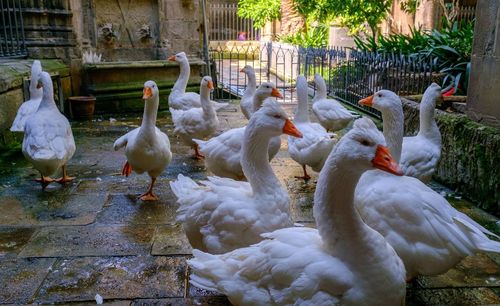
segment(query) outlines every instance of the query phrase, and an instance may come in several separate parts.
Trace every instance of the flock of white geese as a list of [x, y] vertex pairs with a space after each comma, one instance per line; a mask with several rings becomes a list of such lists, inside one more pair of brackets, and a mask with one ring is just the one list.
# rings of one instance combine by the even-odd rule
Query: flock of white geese
[[[198, 183], [181, 174], [170, 184], [179, 204], [178, 217], [193, 248], [191, 283], [198, 287], [224, 293], [234, 305], [403, 305], [407, 281], [419, 275], [436, 275], [447, 271], [465, 257], [480, 251], [500, 252], [500, 243], [489, 239], [485, 234], [498, 237], [456, 209], [424, 183], [429, 180], [440, 157], [441, 137], [433, 116], [436, 101], [441, 95], [439, 85], [433, 84], [425, 91], [420, 108], [420, 131], [415, 137], [403, 137], [404, 118], [400, 98], [391, 91], [381, 90], [359, 102], [381, 111], [383, 119], [383, 135], [369, 118], [355, 120], [351, 130], [339, 139], [331, 132], [345, 128], [353, 118], [337, 101], [327, 98], [325, 82], [319, 74], [315, 76], [317, 91], [311, 107], [320, 124], [309, 120], [308, 84], [304, 76], [299, 76], [296, 81], [298, 104], [293, 123], [272, 97], [282, 97], [272, 82], [263, 82], [257, 89], [254, 70], [248, 65], [242, 70], [248, 77], [248, 86], [240, 104], [244, 115], [249, 119], [248, 126], [232, 129], [213, 138], [219, 124], [216, 111], [226, 105], [209, 100], [213, 82], [209, 76], [202, 77], [199, 94], [186, 91], [190, 67], [186, 55], [182, 52], [168, 59], [180, 64], [180, 75], [168, 99], [176, 135], [194, 149], [196, 158], [204, 158], [207, 169], [215, 174]], [[31, 99], [21, 105], [11, 131], [25, 132], [22, 149], [25, 156], [41, 174], [40, 181], [43, 187], [55, 180], [50, 177], [61, 167], [63, 175], [57, 182], [64, 183], [73, 180], [66, 173], [66, 164], [75, 152], [75, 144], [69, 122], [56, 108], [50, 74], [43, 72], [39, 61], [34, 61], [30, 89]], [[145, 201], [158, 199], [153, 190], [156, 179], [170, 163], [172, 155], [168, 136], [156, 127], [159, 91], [154, 80], [144, 83], [143, 97], [145, 104], [142, 125], [116, 140], [114, 150], [124, 148], [127, 161], [121, 172], [125, 175], [147, 172], [151, 179], [150, 188], [139, 198]], [[309, 179], [305, 166], [320, 172], [314, 196], [313, 212], [317, 229], [299, 226], [290, 217], [288, 194], [279, 181], [269, 163], [279, 150], [282, 134], [288, 134], [288, 150], [291, 157], [303, 167], [303, 179]]]

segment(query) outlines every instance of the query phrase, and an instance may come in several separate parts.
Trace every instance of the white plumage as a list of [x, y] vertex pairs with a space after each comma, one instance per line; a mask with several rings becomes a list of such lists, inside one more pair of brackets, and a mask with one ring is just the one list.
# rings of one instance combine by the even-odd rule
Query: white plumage
[[161, 174], [171, 161], [172, 155], [168, 136], [156, 127], [157, 112], [159, 104], [159, 89], [154, 81], [147, 81], [144, 85], [144, 97], [145, 103], [143, 119], [140, 127], [131, 131], [117, 139], [114, 144], [114, 151], [124, 147], [127, 160], [121, 174], [128, 176], [132, 170], [139, 174], [147, 172], [151, 179], [151, 183], [148, 191], [140, 196], [139, 198], [146, 201], [157, 200], [157, 198], [153, 193], [153, 187], [157, 177]]
[[213, 253], [222, 253], [257, 242], [261, 240], [260, 234], [293, 225], [289, 215], [289, 197], [270, 167], [266, 148], [270, 138], [285, 133], [299, 135], [285, 114], [275, 102], [267, 101], [252, 117], [245, 131], [241, 159], [243, 170], [249, 182], [236, 181], [226, 178], [210, 177], [199, 185], [190, 179], [180, 174], [177, 180], [170, 183], [172, 189], [177, 198], [180, 205], [178, 212], [178, 220], [182, 222], [188, 238], [193, 248], [199, 249]]
[[395, 172], [394, 163], [388, 162], [390, 155], [377, 156], [385, 150], [379, 148], [385, 141], [373, 123], [361, 118], [353, 130], [345, 135], [330, 155], [320, 176], [315, 195], [314, 215], [319, 230], [298, 227], [281, 229], [261, 235], [265, 238], [261, 243], [220, 255], [215, 255], [193, 250], [194, 259], [187, 261], [192, 268], [191, 283], [200, 288], [217, 291], [225, 294], [234, 305], [386, 305], [404, 305], [405, 289], [405, 273], [403, 264], [389, 244], [384, 240], [382, 236], [365, 225], [353, 208], [352, 195], [357, 181], [362, 172], [375, 166], [375, 160], [386, 162], [378, 165]]
[[37, 87], [38, 77], [42, 71], [41, 64], [39, 60], [34, 60], [31, 69], [31, 74], [29, 90], [30, 94], [30, 99], [24, 102], [19, 108], [16, 116], [10, 129], [13, 132], [24, 132], [24, 127], [28, 117], [35, 113], [39, 106], [42, 99], [43, 93], [43, 89]]
[[216, 113], [209, 99], [210, 90], [213, 89], [212, 77], [206, 76], [201, 80], [200, 93], [201, 108], [192, 108], [185, 110], [170, 108], [173, 123], [175, 124], [174, 134], [178, 135], [185, 144], [192, 146], [195, 150], [195, 155], [198, 159], [203, 157], [198, 151], [198, 145], [193, 140], [192, 138], [203, 139], [212, 135], [217, 130], [219, 123]]
[[319, 74], [315, 74], [314, 78], [316, 86], [316, 92], [312, 102], [313, 102], [312, 109], [321, 125], [328, 131], [337, 131], [345, 128], [354, 117], [347, 109], [334, 99], [328, 99], [327, 96], [326, 84], [323, 78]]
[[309, 179], [310, 177], [307, 173], [306, 166], [312, 167], [314, 171], [319, 172], [333, 147], [336, 141], [331, 138], [335, 135], [328, 133], [319, 123], [311, 123], [309, 119], [308, 108], [308, 87], [307, 82], [304, 76], [297, 77], [297, 92], [298, 104], [294, 122], [299, 130], [303, 134], [302, 138], [289, 137], [288, 142], [288, 151], [292, 159], [299, 163], [303, 168], [304, 176], [299, 178]]
[[436, 102], [441, 96], [441, 87], [433, 82], [425, 91], [420, 104], [420, 126], [418, 134], [412, 137], [403, 137], [402, 150], [400, 163], [405, 175], [415, 177], [424, 182], [430, 181], [439, 161], [441, 154], [441, 135], [438, 127], [435, 121], [434, 116]]
[[[484, 233], [492, 234], [470, 218], [455, 209], [440, 195], [417, 179], [410, 177], [394, 177], [379, 171], [370, 171], [362, 176], [357, 187], [355, 197], [355, 205], [365, 222], [371, 227], [381, 233], [394, 248], [405, 264], [408, 278], [418, 275], [435, 275], [443, 273], [454, 266], [465, 257], [480, 251], [489, 251], [500, 252], [500, 243], [489, 239]], [[361, 104], [372, 106], [382, 112], [384, 127], [384, 133], [388, 146], [397, 161], [401, 152], [403, 128], [403, 113], [400, 99], [395, 93], [385, 90], [380, 90], [371, 97], [360, 101]]]
[[[244, 179], [243, 170], [240, 163], [243, 138], [245, 131], [245, 127], [241, 127], [229, 130], [217, 136], [205, 141], [193, 139], [199, 146], [200, 151], [205, 157], [205, 165], [207, 169], [217, 176], [227, 177], [235, 179]], [[252, 106], [249, 111], [249, 115], [253, 114], [254, 110], [258, 110], [261, 106], [264, 100], [272, 96], [279, 97], [281, 96], [279, 92], [275, 87], [273, 83], [265, 82], [261, 84], [252, 97]], [[278, 153], [281, 143], [281, 139], [279, 135], [270, 139], [268, 151], [270, 161]]]
[[41, 173], [41, 183], [43, 188], [53, 180], [49, 177], [53, 174], [61, 167], [63, 167], [63, 177], [57, 182], [64, 183], [73, 179], [67, 176], [65, 166], [67, 162], [73, 155], [76, 149], [71, 127], [66, 117], [60, 113], [55, 103], [53, 95], [53, 84], [50, 76], [47, 72], [43, 72], [38, 75], [38, 84], [43, 87], [43, 96], [37, 111], [29, 117], [24, 126], [24, 137], [22, 147], [22, 151], [26, 159], [31, 162], [36, 169]]
[[[179, 76], [172, 89], [168, 99], [169, 108], [179, 110], [187, 110], [194, 107], [201, 107], [200, 95], [198, 93], [190, 92], [186, 92], [186, 90], [190, 75], [190, 66], [188, 58], [184, 52], [181, 52], [168, 58], [169, 61], [175, 61], [179, 63], [180, 71]], [[216, 111], [227, 106], [229, 103], [220, 103], [213, 101], [210, 102]]]
[[256, 80], [255, 71], [251, 65], [247, 65], [240, 71], [245, 73], [247, 77], [248, 81], [244, 94], [240, 102], [240, 107], [242, 112], [247, 119], [250, 119], [251, 114], [255, 111], [254, 108], [254, 101], [253, 97], [256, 91]]

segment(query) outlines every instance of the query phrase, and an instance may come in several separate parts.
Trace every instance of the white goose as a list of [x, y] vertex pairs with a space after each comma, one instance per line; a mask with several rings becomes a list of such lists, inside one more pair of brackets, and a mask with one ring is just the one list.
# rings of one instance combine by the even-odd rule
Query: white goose
[[336, 131], [345, 128], [349, 123], [354, 118], [350, 112], [337, 101], [334, 99], [328, 99], [327, 96], [326, 84], [323, 78], [319, 74], [315, 74], [314, 79], [316, 86], [316, 92], [312, 102], [313, 102], [312, 109], [322, 126], [328, 131]]
[[140, 127], [131, 131], [117, 139], [114, 144], [114, 151], [124, 147], [127, 160], [122, 171], [122, 175], [129, 176], [132, 170], [139, 174], [147, 172], [151, 179], [151, 183], [147, 191], [138, 198], [144, 201], [149, 201], [158, 200], [157, 196], [153, 192], [153, 188], [157, 177], [161, 174], [171, 161], [172, 155], [168, 136], [156, 127], [157, 112], [159, 104], [159, 91], [158, 87], [154, 81], [148, 81], [144, 83], [143, 97], [145, 103], [143, 119]]
[[74, 179], [74, 177], [68, 177], [66, 170], [66, 163], [72, 157], [75, 152], [76, 148], [70, 124], [66, 117], [60, 113], [55, 103], [53, 93], [53, 84], [50, 76], [47, 72], [43, 72], [38, 75], [37, 88], [43, 87], [43, 96], [39, 106], [35, 113], [31, 115], [25, 123], [24, 130], [24, 137], [22, 145], [22, 151], [26, 159], [31, 162], [36, 169], [41, 173], [41, 179], [38, 180], [44, 189], [50, 182], [54, 181], [50, 176], [62, 167], [63, 176], [55, 181], [63, 184]]
[[217, 291], [226, 294], [233, 305], [403, 305], [405, 296], [405, 273], [403, 264], [393, 249], [381, 235], [363, 223], [353, 206], [353, 195], [358, 179], [364, 171], [375, 168], [394, 173], [400, 173], [397, 165], [383, 145], [385, 141], [372, 122], [364, 118], [356, 121], [353, 129], [341, 139], [330, 155], [320, 175], [314, 199], [314, 214], [318, 230], [305, 227], [285, 228], [261, 235], [266, 239], [257, 244], [220, 255], [213, 255], [196, 250], [193, 251], [194, 258], [188, 261], [193, 271], [190, 282], [200, 288]]
[[253, 107], [254, 105], [253, 95], [255, 94], [256, 90], [256, 77], [254, 68], [250, 65], [246, 65], [241, 70], [241, 72], [245, 73], [247, 77], [248, 81], [243, 97], [241, 98], [240, 105], [241, 110], [245, 117], [249, 120], [251, 115], [254, 111]]
[[[405, 264], [408, 280], [418, 275], [437, 275], [445, 272], [454, 266], [465, 257], [480, 251], [500, 252], [500, 243], [489, 239], [484, 233], [493, 234], [464, 214], [455, 209], [440, 195], [416, 178], [406, 176], [400, 177], [391, 176], [379, 171], [370, 171], [363, 175], [359, 182], [355, 196], [355, 205], [363, 219], [369, 226], [381, 233], [394, 248]], [[399, 160], [403, 136], [403, 113], [400, 98], [394, 93], [387, 90], [382, 90], [369, 97], [360, 101], [361, 104], [371, 106], [382, 112], [384, 136], [395, 159]]]
[[[169, 61], [175, 61], [179, 63], [180, 71], [179, 76], [172, 89], [168, 99], [169, 108], [183, 110], [187, 110], [194, 107], [201, 107], [200, 95], [198, 93], [190, 92], [186, 92], [186, 90], [190, 75], [190, 66], [188, 58], [184, 52], [181, 52], [168, 58]], [[229, 103], [219, 103], [211, 100], [211, 102], [216, 111], [227, 106]]]
[[433, 82], [426, 90], [421, 100], [419, 116], [420, 118], [420, 126], [418, 134], [413, 137], [403, 137], [401, 160], [400, 164], [405, 174], [419, 179], [424, 182], [430, 181], [441, 155], [441, 135], [434, 118], [434, 114], [436, 105], [436, 101], [442, 97], [441, 92], [441, 87]]
[[39, 60], [34, 60], [31, 69], [31, 77], [29, 89], [30, 95], [30, 99], [21, 104], [13, 123], [10, 129], [13, 132], [24, 132], [24, 128], [26, 121], [28, 117], [36, 112], [39, 106], [42, 99], [43, 93], [43, 89], [37, 87], [38, 81], [38, 77], [42, 71], [41, 64]]
[[306, 165], [312, 167], [314, 171], [319, 172], [323, 166], [336, 141], [330, 137], [334, 136], [328, 133], [319, 123], [311, 123], [309, 119], [308, 108], [308, 85], [305, 76], [298, 76], [296, 85], [298, 104], [295, 116], [294, 121], [299, 131], [303, 134], [303, 138], [298, 138], [288, 137], [288, 151], [292, 159], [302, 166], [304, 175], [295, 177], [306, 180], [311, 179], [306, 170]]
[[213, 176], [199, 185], [189, 178], [179, 174], [178, 179], [170, 183], [172, 189], [177, 198], [180, 205], [178, 212], [178, 220], [183, 222], [183, 226], [192, 247], [213, 253], [222, 253], [260, 241], [262, 233], [294, 225], [289, 215], [289, 198], [270, 166], [266, 148], [271, 138], [283, 133], [300, 137], [300, 133], [289, 120], [285, 112], [275, 102], [266, 101], [260, 110], [253, 114], [244, 134], [241, 161], [244, 173], [249, 183]]
[[210, 136], [215, 132], [219, 125], [219, 121], [217, 117], [216, 112], [209, 99], [210, 91], [214, 88], [211, 77], [206, 76], [202, 78], [200, 89], [200, 94], [201, 108], [193, 108], [185, 110], [178, 110], [170, 108], [173, 122], [175, 126], [174, 133], [179, 136], [184, 143], [193, 147], [195, 151], [195, 158], [200, 159], [205, 157], [199, 153], [198, 144], [193, 141], [193, 138], [202, 139]]
[[[199, 150], [205, 157], [205, 167], [215, 175], [240, 180], [244, 179], [243, 169], [240, 162], [241, 158], [241, 150], [246, 126], [243, 127], [231, 129], [217, 136], [205, 141], [193, 139], [199, 146]], [[261, 84], [252, 97], [252, 107], [249, 111], [250, 117], [254, 109], [258, 111], [266, 98], [273, 97], [281, 98], [281, 95], [272, 82], [265, 82]], [[279, 135], [270, 139], [268, 150], [269, 160], [272, 160], [279, 150], [281, 145], [281, 139]]]

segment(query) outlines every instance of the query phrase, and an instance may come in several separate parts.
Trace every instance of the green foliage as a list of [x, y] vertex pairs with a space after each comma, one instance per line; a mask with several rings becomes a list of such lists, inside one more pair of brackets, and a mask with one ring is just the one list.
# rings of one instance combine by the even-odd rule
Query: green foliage
[[300, 32], [290, 35], [278, 37], [281, 42], [288, 43], [296, 45], [307, 48], [309, 47], [318, 48], [327, 46], [328, 34], [328, 27], [324, 24], [320, 24], [316, 26], [308, 28], [307, 32]]
[[443, 86], [453, 82], [456, 90], [464, 92], [467, 90], [467, 83], [470, 70], [470, 60], [472, 48], [474, 21], [464, 23], [460, 26], [456, 23], [449, 27], [445, 27], [440, 31], [434, 30], [430, 32], [424, 32], [420, 30], [412, 29], [410, 34], [392, 34], [385, 37], [381, 36], [376, 39], [371, 37], [365, 40], [358, 37], [355, 38], [355, 42], [358, 49], [366, 51], [370, 51], [384, 53], [395, 53], [409, 55], [425, 60], [432, 56], [435, 70], [445, 74], [444, 82]]
[[245, 18], [249, 18], [254, 20], [254, 26], [257, 28], [262, 28], [266, 22], [276, 20], [280, 18], [280, 0], [238, 0], [238, 9], [237, 13], [239, 17]]

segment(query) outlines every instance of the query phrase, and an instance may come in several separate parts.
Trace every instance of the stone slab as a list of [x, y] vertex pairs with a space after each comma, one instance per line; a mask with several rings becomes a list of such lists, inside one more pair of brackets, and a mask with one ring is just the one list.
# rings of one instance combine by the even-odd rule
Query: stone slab
[[0, 261], [0, 304], [25, 304], [29, 303], [32, 297], [35, 293], [46, 276], [49, 272], [52, 265], [56, 260], [52, 258], [38, 258], [34, 259], [21, 259], [4, 261]]
[[191, 247], [187, 238], [185, 234], [181, 224], [173, 224], [171, 225], [159, 226], [156, 231], [152, 248], [151, 255], [191, 255], [192, 251]]
[[33, 228], [0, 228], [0, 261], [7, 259], [14, 259], [17, 255], [28, 242], [36, 230]]
[[18, 226], [22, 227], [29, 226], [58, 225], [83, 225], [92, 223], [105, 201], [105, 195], [96, 193], [80, 194], [71, 194], [70, 189], [55, 187], [57, 189], [50, 191], [42, 191], [38, 184], [28, 188], [31, 192], [0, 196], [0, 226]]
[[290, 212], [292, 217], [295, 222], [303, 223], [304, 222], [314, 222], [313, 213], [312, 211], [313, 207], [314, 194], [308, 193], [299, 193], [295, 194], [290, 194]]
[[128, 226], [114, 225], [103, 226], [95, 225], [90, 226], [73, 226], [45, 227], [39, 230], [19, 255], [21, 257], [63, 257], [86, 256], [115, 256], [138, 255], [148, 254], [150, 249], [155, 229], [153, 226], [149, 226], [143, 225], [139, 226], [133, 225]]
[[115, 194], [111, 194], [108, 201], [103, 208], [97, 217], [96, 222], [102, 224], [165, 224], [174, 222], [175, 218], [175, 209], [169, 214], [167, 214], [166, 204], [161, 201], [156, 201], [148, 202], [138, 201], [135, 195]]
[[58, 260], [51, 272], [46, 278], [34, 300], [37, 303], [57, 303], [73, 301], [93, 301], [96, 293], [100, 294], [104, 300], [113, 299], [165, 298], [170, 297], [184, 297], [184, 279], [186, 271], [186, 262], [184, 257], [169, 257], [135, 256], [133, 257], [89, 257]]

